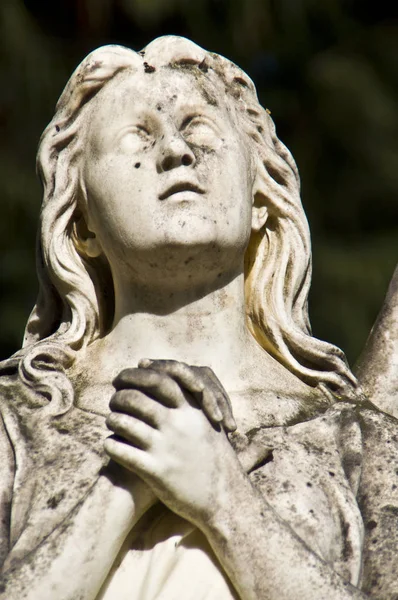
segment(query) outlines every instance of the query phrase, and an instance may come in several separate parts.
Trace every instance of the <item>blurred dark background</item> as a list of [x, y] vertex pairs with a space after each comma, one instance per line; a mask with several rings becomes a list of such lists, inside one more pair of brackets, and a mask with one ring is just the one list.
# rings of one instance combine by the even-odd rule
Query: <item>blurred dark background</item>
[[89, 51], [105, 43], [120, 43], [138, 50], [156, 36], [173, 33], [189, 37], [207, 49], [225, 55], [245, 69], [256, 83], [261, 103], [271, 110], [280, 137], [293, 152], [301, 173], [304, 203], [313, 235], [314, 269], [310, 311], [314, 334], [342, 346], [351, 362], [357, 358], [381, 304], [397, 258], [398, 208], [398, 124], [396, 103], [398, 86], [398, 22], [393, 16], [394, 4], [386, 1], [345, 0], [59, 0], [49, 3], [42, 0], [0, 0], [0, 359], [19, 349], [25, 323], [37, 293], [34, 257], [35, 234], [42, 193], [34, 171], [35, 153], [40, 134], [53, 115], [54, 106], [72, 70]]

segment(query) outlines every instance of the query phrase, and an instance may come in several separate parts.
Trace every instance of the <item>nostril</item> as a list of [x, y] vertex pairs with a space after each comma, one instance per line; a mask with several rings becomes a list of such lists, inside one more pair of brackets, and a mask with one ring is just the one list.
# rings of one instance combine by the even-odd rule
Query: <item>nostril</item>
[[167, 171], [173, 168], [173, 158], [172, 156], [168, 156], [166, 157], [165, 157], [162, 163], [163, 170], [166, 171]]
[[193, 161], [191, 156], [188, 154], [184, 154], [182, 157], [181, 161], [182, 165], [187, 166], [191, 165]]
[[168, 171], [180, 165], [189, 166], [193, 163], [193, 159], [191, 155], [187, 154], [183, 154], [181, 157], [170, 155], [165, 157], [162, 162], [162, 167], [163, 171]]

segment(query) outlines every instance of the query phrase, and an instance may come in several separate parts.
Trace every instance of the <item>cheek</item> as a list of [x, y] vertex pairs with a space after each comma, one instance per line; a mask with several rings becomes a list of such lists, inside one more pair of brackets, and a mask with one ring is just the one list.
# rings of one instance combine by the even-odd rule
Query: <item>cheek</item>
[[119, 214], [128, 207], [128, 196], [126, 192], [132, 189], [131, 182], [126, 186], [126, 173], [124, 169], [117, 160], [110, 158], [106, 160], [98, 160], [90, 164], [84, 171], [84, 177], [88, 201], [88, 208], [92, 215], [95, 221], [112, 221], [118, 218]]
[[226, 183], [229, 190], [229, 197], [224, 199], [227, 203], [226, 208], [226, 216], [231, 228], [234, 232], [235, 237], [239, 246], [245, 248], [248, 243], [251, 234], [252, 218], [252, 203], [253, 205], [251, 173], [246, 168], [245, 162], [242, 160], [239, 167], [235, 165], [235, 171]]

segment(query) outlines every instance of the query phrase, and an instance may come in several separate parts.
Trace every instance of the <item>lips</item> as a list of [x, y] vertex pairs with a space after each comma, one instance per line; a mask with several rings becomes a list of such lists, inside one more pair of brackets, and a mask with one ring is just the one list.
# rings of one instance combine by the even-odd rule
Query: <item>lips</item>
[[201, 187], [194, 183], [190, 182], [179, 182], [170, 186], [163, 192], [159, 196], [159, 200], [164, 200], [180, 192], [194, 192], [199, 194], [203, 194], [206, 192]]

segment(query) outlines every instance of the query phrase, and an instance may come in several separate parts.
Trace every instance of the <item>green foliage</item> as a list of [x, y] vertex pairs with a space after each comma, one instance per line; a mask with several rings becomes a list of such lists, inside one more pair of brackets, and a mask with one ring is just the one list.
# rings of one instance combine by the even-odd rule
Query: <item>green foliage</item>
[[224, 54], [242, 66], [255, 80], [261, 102], [271, 110], [280, 135], [298, 161], [303, 187], [303, 200], [310, 220], [314, 243], [314, 282], [310, 305], [314, 333], [343, 347], [352, 361], [358, 356], [381, 304], [397, 255], [398, 203], [397, 110], [397, 27], [382, 0], [370, 7], [358, 0], [202, 0], [62, 0], [49, 4], [41, 0], [2, 0], [0, 7], [0, 64], [1, 82], [0, 105], [0, 358], [19, 348], [23, 329], [36, 295], [34, 244], [41, 194], [34, 172], [35, 151], [41, 132], [52, 116], [53, 108], [71, 71], [90, 50], [104, 43], [121, 43], [139, 49], [156, 36], [169, 33], [187, 36], [208, 49]]

